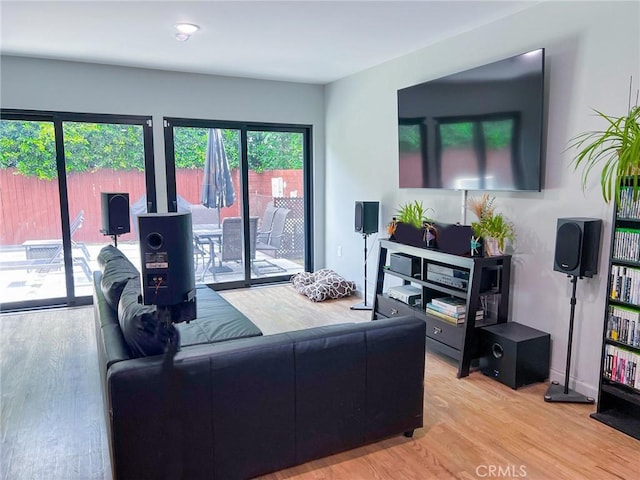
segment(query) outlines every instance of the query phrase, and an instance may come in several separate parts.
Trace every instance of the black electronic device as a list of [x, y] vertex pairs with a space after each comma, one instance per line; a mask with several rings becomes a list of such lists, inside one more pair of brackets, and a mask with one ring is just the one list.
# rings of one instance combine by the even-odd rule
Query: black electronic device
[[421, 258], [403, 253], [396, 252], [390, 254], [390, 258], [389, 269], [394, 272], [413, 278], [421, 278]]
[[554, 270], [579, 277], [591, 277], [598, 273], [598, 266], [602, 225], [602, 219], [580, 217], [572, 218], [559, 218], [557, 222], [556, 239], [554, 261]]
[[106, 235], [119, 235], [130, 232], [129, 193], [101, 192], [101, 202], [102, 224], [101, 232]]
[[144, 304], [157, 306], [159, 311], [165, 312], [172, 322], [176, 323], [196, 319], [196, 306], [191, 213], [156, 213], [138, 215], [138, 227], [140, 234], [140, 245], [142, 272], [142, 291]]
[[436, 235], [436, 248], [440, 251], [451, 254], [465, 256], [470, 256], [471, 252], [471, 238], [473, 235], [472, 227], [468, 225], [435, 223]]
[[443, 285], [452, 287], [463, 290], [467, 288], [468, 284], [468, 280], [463, 279], [458, 277], [428, 270], [427, 271], [427, 280]]
[[544, 48], [398, 90], [399, 187], [404, 188], [432, 188], [466, 190], [540, 191], [542, 187], [544, 112]]
[[355, 201], [355, 231], [364, 234], [378, 233], [379, 202], [365, 201]]
[[480, 328], [480, 368], [483, 373], [514, 389], [536, 382], [541, 382], [547, 379], [549, 375], [550, 345], [550, 334], [541, 331], [515, 322], [509, 322]]
[[442, 265], [434, 263], [428, 263], [427, 268], [428, 272], [436, 273], [465, 280], [469, 280], [469, 270], [460, 269], [446, 265]]

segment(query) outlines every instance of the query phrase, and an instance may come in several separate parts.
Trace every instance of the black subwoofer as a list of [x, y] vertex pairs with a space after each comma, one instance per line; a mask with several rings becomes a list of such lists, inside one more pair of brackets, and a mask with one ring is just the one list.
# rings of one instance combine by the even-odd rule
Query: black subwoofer
[[550, 335], [546, 333], [530, 327], [513, 322], [502, 323], [481, 328], [480, 341], [480, 368], [483, 373], [514, 389], [529, 384], [543, 381], [548, 378], [549, 370], [550, 346]]
[[554, 259], [554, 270], [580, 277], [591, 277], [598, 273], [598, 262], [602, 224], [602, 219], [579, 217], [575, 218], [559, 218], [557, 222], [556, 241]]
[[379, 202], [375, 202], [355, 201], [355, 231], [364, 234], [370, 234], [378, 232]]
[[101, 192], [102, 233], [106, 235], [119, 235], [130, 232], [129, 201], [129, 193], [123, 193]]

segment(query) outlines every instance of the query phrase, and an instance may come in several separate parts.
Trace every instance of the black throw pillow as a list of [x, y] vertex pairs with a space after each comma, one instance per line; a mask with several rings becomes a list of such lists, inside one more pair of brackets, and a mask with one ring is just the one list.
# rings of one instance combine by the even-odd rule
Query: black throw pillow
[[122, 291], [129, 280], [140, 276], [137, 269], [121, 251], [111, 245], [107, 245], [101, 250], [98, 256], [98, 262], [102, 275], [100, 286], [106, 301], [114, 310], [118, 308], [118, 305]]
[[166, 351], [170, 341], [174, 342], [175, 348], [179, 349], [180, 340], [178, 332], [173, 324], [167, 325], [158, 319], [158, 313], [155, 306], [141, 304], [139, 300], [141, 292], [139, 277], [128, 281], [122, 292], [118, 306], [118, 316], [122, 332], [133, 357], [142, 357], [162, 354]]

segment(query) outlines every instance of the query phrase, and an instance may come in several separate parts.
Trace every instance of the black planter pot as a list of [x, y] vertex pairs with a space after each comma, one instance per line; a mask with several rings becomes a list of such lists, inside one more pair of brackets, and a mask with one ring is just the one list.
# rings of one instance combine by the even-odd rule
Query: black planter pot
[[407, 245], [423, 248], [427, 248], [428, 246], [426, 240], [425, 230], [421, 228], [420, 229], [410, 224], [398, 222], [394, 233], [390, 238], [392, 240]]

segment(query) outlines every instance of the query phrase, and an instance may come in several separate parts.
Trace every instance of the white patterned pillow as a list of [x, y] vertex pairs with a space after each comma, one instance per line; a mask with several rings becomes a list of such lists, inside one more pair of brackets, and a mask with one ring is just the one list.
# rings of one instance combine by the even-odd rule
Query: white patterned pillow
[[355, 283], [345, 279], [335, 272], [329, 269], [322, 269], [315, 272], [304, 272], [292, 276], [291, 281], [294, 287], [298, 293], [305, 295], [312, 301], [319, 302], [329, 299], [335, 299], [350, 296], [355, 290]]

